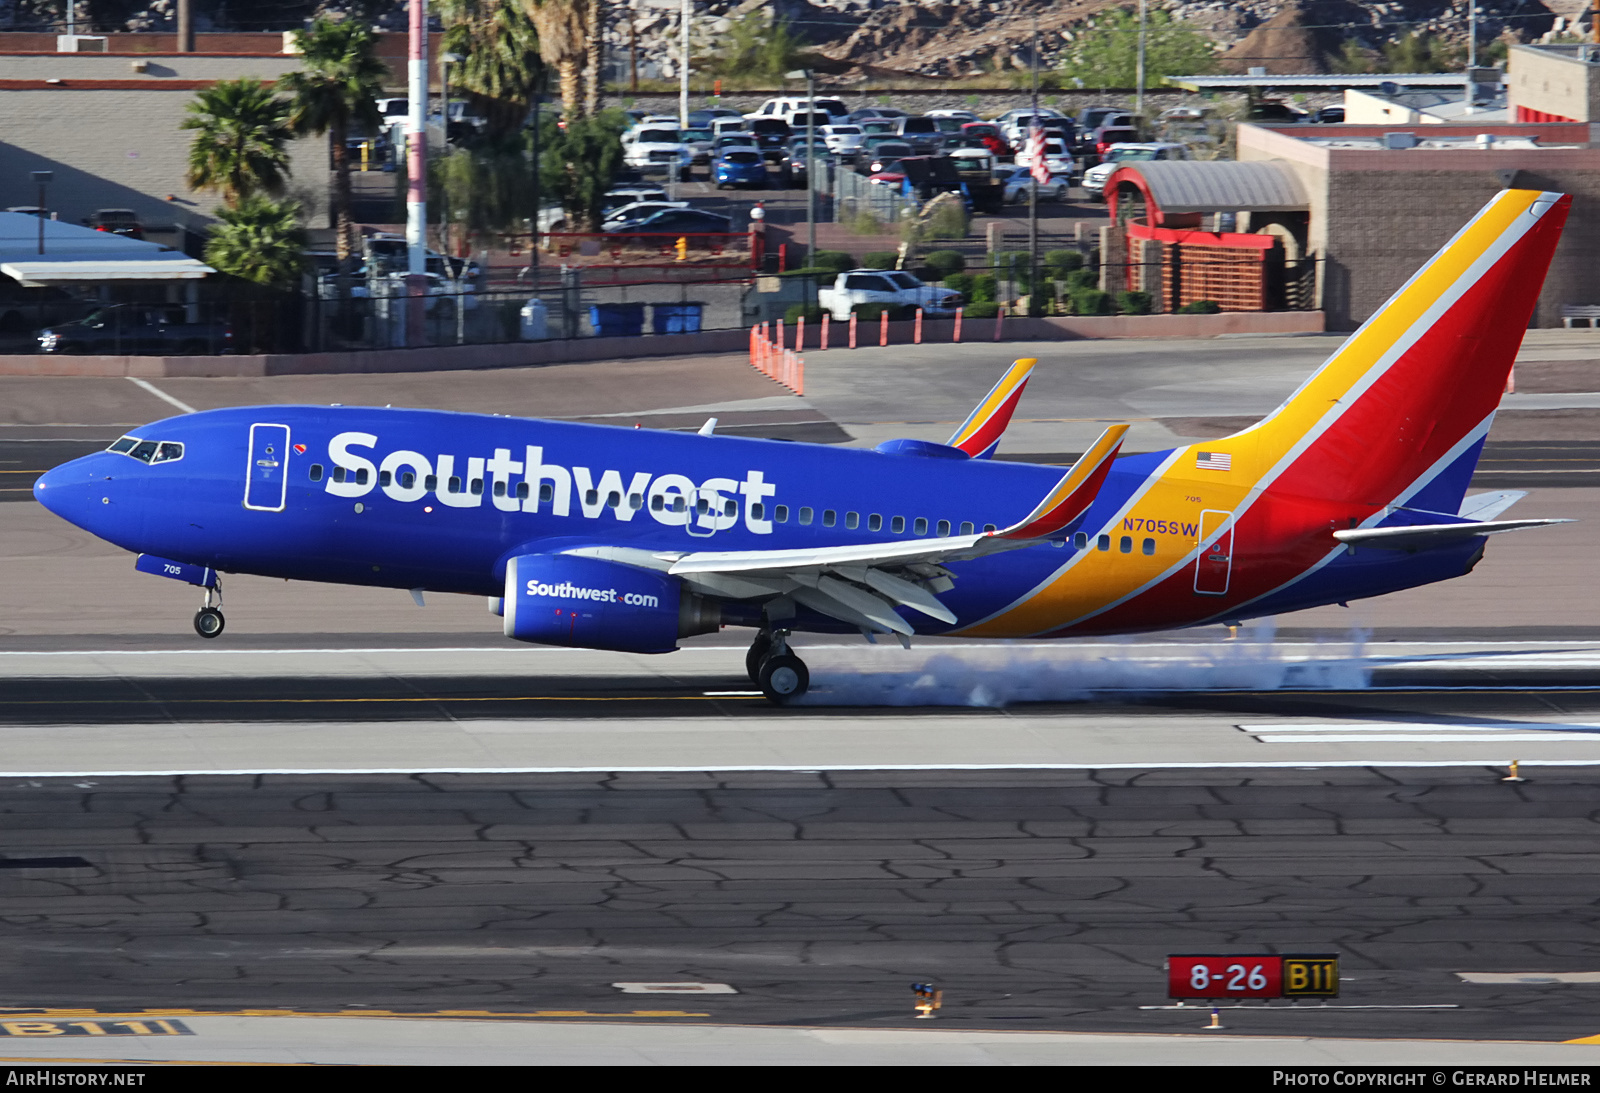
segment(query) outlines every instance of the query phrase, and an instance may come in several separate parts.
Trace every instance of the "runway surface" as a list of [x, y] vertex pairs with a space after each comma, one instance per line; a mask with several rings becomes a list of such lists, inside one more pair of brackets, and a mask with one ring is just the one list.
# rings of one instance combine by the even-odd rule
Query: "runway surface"
[[[800, 641], [815, 687], [802, 707], [771, 709], [743, 676], [743, 633], [730, 630], [659, 658], [515, 646], [477, 599], [429, 595], [422, 611], [402, 592], [228, 578], [224, 637], [204, 643], [188, 629], [197, 590], [132, 572], [130, 557], [65, 525], [28, 499], [29, 475], [174, 408], [126, 380], [1, 382], [0, 530], [0, 979], [17, 1021], [178, 1021], [195, 1034], [13, 1038], [0, 1055], [330, 1062], [579, 1060], [996, 1063], [1054, 1061], [1511, 1063], [1587, 1059], [1595, 1048], [1557, 1043], [1597, 1036], [1595, 803], [1600, 772], [1600, 629], [1593, 590], [1600, 453], [1600, 336], [1536, 331], [1474, 484], [1533, 490], [1513, 514], [1579, 522], [1496, 539], [1470, 577], [1363, 603], [1290, 615], [1259, 627], [1041, 645], [918, 641], [911, 652], [827, 637]], [[808, 397], [783, 396], [738, 361], [657, 362], [429, 376], [160, 381], [162, 391], [190, 406], [299, 401], [394, 402], [688, 429], [715, 415], [732, 431], [865, 445], [895, 434], [942, 439], [988, 385], [994, 346], [808, 357]], [[1337, 343], [1333, 338], [1161, 344], [1051, 343], [1007, 451], [1065, 462], [1107, 417], [1136, 418], [1137, 448], [1227, 433], [1286, 394]], [[1171, 952], [1339, 951], [1346, 979], [1336, 1006], [1227, 1010], [1228, 1041], [1197, 1040], [1200, 1014], [1165, 1007], [1162, 959]], [[933, 979], [947, 992], [936, 1036], [910, 1017], [909, 983]], [[732, 993], [626, 994], [614, 983], [725, 983]]]

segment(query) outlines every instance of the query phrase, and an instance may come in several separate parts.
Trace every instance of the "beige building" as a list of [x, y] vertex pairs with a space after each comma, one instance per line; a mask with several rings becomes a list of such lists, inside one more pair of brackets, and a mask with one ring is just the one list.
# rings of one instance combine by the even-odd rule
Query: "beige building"
[[1547, 45], [1513, 45], [1509, 51], [1507, 82], [1508, 96], [1512, 121], [1535, 123], [1575, 122], [1600, 124], [1600, 44], [1575, 43]]

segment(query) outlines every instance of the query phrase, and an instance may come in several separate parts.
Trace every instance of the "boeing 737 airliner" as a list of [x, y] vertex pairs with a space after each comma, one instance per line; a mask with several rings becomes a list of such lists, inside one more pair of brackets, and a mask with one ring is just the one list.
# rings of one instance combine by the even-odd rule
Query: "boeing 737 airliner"
[[781, 705], [805, 692], [809, 674], [788, 643], [794, 631], [1011, 638], [1125, 633], [1239, 620], [1376, 595], [1467, 574], [1483, 554], [1486, 536], [1553, 521], [1494, 519], [1523, 494], [1465, 494], [1570, 206], [1567, 195], [1511, 189], [1496, 196], [1277, 410], [1248, 430], [1200, 445], [1118, 457], [1126, 425], [1110, 427], [1070, 470], [991, 460], [1034, 362], [1019, 361], [946, 445], [902, 439], [868, 450], [420, 410], [308, 406], [240, 407], [162, 419], [40, 477], [34, 495], [54, 513], [139, 556], [135, 567], [205, 588], [195, 627], [206, 638], [221, 634], [220, 572], [487, 596], [509, 639], [659, 654], [682, 638], [732, 625], [755, 628], [746, 667], [768, 697]]

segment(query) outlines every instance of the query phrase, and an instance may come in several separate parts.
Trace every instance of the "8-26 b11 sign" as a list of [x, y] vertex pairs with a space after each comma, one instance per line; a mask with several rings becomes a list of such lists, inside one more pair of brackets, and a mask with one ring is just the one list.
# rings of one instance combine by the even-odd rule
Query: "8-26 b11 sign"
[[1230, 955], [1174, 954], [1168, 957], [1169, 997], [1179, 999], [1337, 997], [1339, 980], [1337, 955]]

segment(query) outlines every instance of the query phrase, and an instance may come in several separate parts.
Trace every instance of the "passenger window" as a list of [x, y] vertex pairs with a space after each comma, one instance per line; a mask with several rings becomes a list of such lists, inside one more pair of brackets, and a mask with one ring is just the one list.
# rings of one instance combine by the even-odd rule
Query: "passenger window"
[[801, 507], [798, 512], [798, 523], [803, 526], [809, 526], [813, 521], [813, 509], [810, 507]]
[[824, 527], [834, 527], [836, 523], [837, 517], [835, 510], [824, 510], [822, 522]]
[[983, 528], [984, 532], [989, 533], [997, 531], [996, 525], [992, 524], [985, 524]]
[[640, 510], [643, 506], [643, 495], [635, 493], [629, 495], [629, 508], [632, 510]]
[[1102, 551], [1109, 551], [1110, 547], [1110, 539], [1109, 535], [1100, 535], [1097, 539], [1097, 550]]
[[964, 521], [960, 526], [960, 535], [970, 535], [974, 533], [974, 524], [970, 521]]
[[937, 535], [941, 537], [949, 536], [951, 532], [951, 523], [947, 520], [939, 520], [937, 527]]
[[868, 530], [875, 532], [880, 531], [882, 527], [882, 515], [874, 513], [868, 516]]
[[584, 499], [584, 504], [592, 507], [598, 502], [598, 491], [594, 489], [590, 489], [585, 492]]
[[685, 496], [680, 495], [673, 498], [669, 511], [676, 513], [684, 513], [688, 508]]
[[859, 514], [852, 511], [846, 513], [845, 522], [845, 528], [852, 530], [857, 529], [859, 525]]
[[526, 500], [530, 495], [530, 487], [528, 482], [524, 481], [517, 484], [516, 491], [516, 497], [520, 500]]
[[661, 494], [656, 494], [651, 499], [651, 510], [655, 512], [660, 512], [665, 511], [665, 497]]
[[621, 494], [615, 490], [607, 494], [606, 505], [608, 508], [615, 509], [619, 508], [621, 503]]
[[461, 492], [462, 482], [460, 476], [451, 476], [447, 482], [447, 492], [457, 494]]
[[384, 470], [379, 472], [378, 483], [379, 487], [388, 487], [391, 483], [391, 472]]
[[708, 499], [702, 497], [697, 499], [696, 506], [696, 512], [700, 515], [704, 515], [708, 513], [709, 509]]
[[438, 483], [437, 476], [429, 473], [424, 479], [424, 489], [427, 491], [436, 491]]
[[915, 519], [913, 527], [915, 536], [925, 536], [928, 529], [928, 520], [920, 517]]
[[1088, 542], [1088, 537], [1086, 533], [1080, 532], [1074, 535], [1073, 542], [1075, 549], [1082, 550], [1086, 549]]
[[904, 517], [896, 515], [891, 518], [891, 534], [902, 534], [905, 529], [905, 521]]
[[1121, 553], [1128, 554], [1132, 552], [1132, 548], [1133, 542], [1131, 537], [1127, 536], [1122, 536], [1119, 541], [1119, 550]]
[[1142, 543], [1142, 553], [1148, 556], [1155, 554], [1156, 544], [1154, 538], [1145, 538]]
[[496, 497], [502, 497], [506, 496], [507, 490], [507, 484], [505, 481], [496, 479], [493, 485], [493, 495]]
[[776, 523], [787, 523], [789, 518], [789, 510], [787, 505], [776, 505], [774, 512], [774, 518]]
[[481, 496], [483, 492], [483, 480], [475, 478], [471, 480], [470, 487], [471, 494], [475, 496]]
[[737, 515], [737, 503], [729, 498], [724, 504], [724, 515], [728, 517], [732, 517]]
[[542, 502], [549, 502], [553, 500], [553, 483], [542, 483], [540, 487], [539, 500]]
[[367, 484], [369, 479], [369, 471], [365, 468], [361, 468], [357, 470], [355, 477], [356, 484], [361, 485]]
[[408, 490], [414, 488], [416, 479], [415, 471], [405, 471], [400, 476], [400, 483], [403, 488]]
[[309, 475], [310, 481], [315, 482], [320, 482], [324, 474], [324, 467], [320, 464], [312, 464], [310, 468]]
[[765, 512], [764, 504], [760, 502], [752, 502], [749, 507], [749, 513], [751, 518], [755, 520], [763, 520]]
[[332, 478], [335, 483], [342, 483], [346, 481], [346, 468], [342, 466], [336, 466], [333, 471]]

